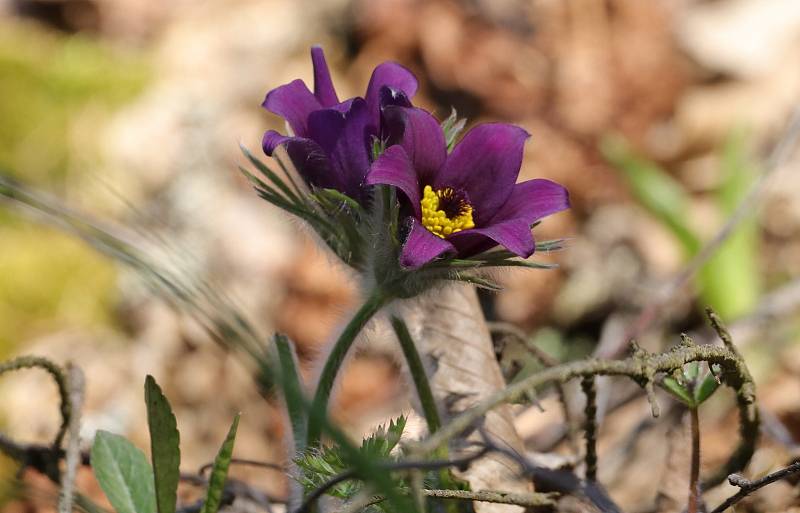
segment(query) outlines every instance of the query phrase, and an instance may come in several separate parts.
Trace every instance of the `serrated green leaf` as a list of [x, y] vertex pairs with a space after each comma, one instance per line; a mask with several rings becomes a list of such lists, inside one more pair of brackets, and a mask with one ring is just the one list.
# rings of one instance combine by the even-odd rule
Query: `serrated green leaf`
[[157, 509], [158, 513], [175, 513], [177, 501], [177, 490], [180, 477], [180, 463], [179, 434], [176, 420], [169, 403], [153, 377], [148, 375], [145, 381], [145, 399], [151, 443], [151, 454], [153, 465]]
[[661, 383], [664, 389], [689, 407], [695, 407], [695, 402], [693, 396], [684, 386], [672, 377], [665, 377]]
[[91, 463], [93, 472], [110, 503], [118, 513], [156, 513], [156, 504], [153, 471], [143, 452], [123, 437], [104, 431], [97, 431], [91, 450]]
[[236, 414], [227, 436], [216, 457], [211, 472], [206, 497], [200, 513], [215, 513], [219, 510], [226, 481], [229, 467], [232, 457], [235, 439], [239, 423], [240, 415]]
[[709, 373], [705, 377], [699, 385], [694, 389], [694, 398], [695, 404], [699, 405], [706, 401], [716, 390], [719, 386], [719, 383], [714, 375]]

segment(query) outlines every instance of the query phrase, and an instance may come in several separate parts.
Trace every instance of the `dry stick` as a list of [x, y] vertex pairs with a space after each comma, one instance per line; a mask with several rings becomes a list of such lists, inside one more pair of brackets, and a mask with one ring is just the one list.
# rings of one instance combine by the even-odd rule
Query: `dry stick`
[[737, 474], [730, 475], [728, 479], [729, 483], [740, 488], [739, 492], [727, 499], [710, 513], [722, 513], [727, 509], [734, 505], [753, 492], [765, 486], [795, 474], [800, 473], [800, 461], [797, 461], [785, 468], [777, 471], [755, 481], [750, 481]]
[[682, 270], [671, 279], [653, 301], [649, 302], [618, 343], [602, 356], [611, 358], [622, 352], [630, 339], [638, 338], [660, 315], [661, 311], [713, 255], [735, 230], [742, 221], [752, 214], [770, 178], [787, 162], [800, 139], [800, 106], [793, 111], [788, 125], [779, 141], [768, 156], [764, 171], [755, 182], [729, 218], [715, 235], [691, 260]]
[[583, 377], [581, 381], [581, 386], [586, 398], [585, 421], [585, 436], [586, 442], [585, 461], [586, 465], [585, 478], [589, 481], [596, 481], [597, 475], [597, 450], [596, 446], [597, 438], [597, 416], [596, 393], [595, 380], [593, 376]]
[[65, 471], [62, 475], [59, 502], [59, 513], [71, 513], [73, 509], [74, 489], [76, 475], [78, 466], [81, 462], [80, 441], [80, 417], [84, 399], [85, 379], [83, 374], [77, 366], [68, 363], [67, 371], [69, 396], [71, 404], [71, 413], [68, 425], [69, 438], [65, 455]]
[[430, 453], [471, 427], [489, 411], [501, 404], [519, 399], [536, 387], [553, 382], [563, 383], [577, 377], [604, 375], [626, 376], [647, 389], [653, 382], [656, 373], [672, 372], [693, 361], [703, 361], [721, 366], [720, 378], [729, 386], [735, 390], [740, 414], [740, 433], [742, 440], [740, 445], [724, 466], [706, 482], [708, 487], [724, 480], [725, 476], [742, 468], [750, 459], [755, 447], [759, 423], [755, 400], [755, 386], [741, 357], [727, 347], [709, 346], [677, 347], [661, 354], [633, 357], [623, 360], [599, 360], [595, 359], [573, 362], [546, 369], [517, 382], [493, 394], [471, 409], [456, 417], [437, 432], [420, 443], [418, 449], [423, 452]]
[[[531, 493], [530, 494], [489, 490], [472, 491], [464, 490], [436, 489], [423, 489], [423, 496], [436, 498], [483, 502], [514, 505], [529, 507], [555, 506], [558, 493]], [[346, 504], [338, 513], [351, 513], [359, 511], [369, 506], [382, 502], [386, 499], [381, 496], [366, 496], [355, 498]]]
[[[231, 465], [239, 465], [259, 467], [260, 468], [285, 472], [287, 471], [286, 466], [275, 463], [267, 462], [256, 460], [237, 458], [233, 458], [229, 461]], [[212, 461], [211, 463], [207, 463], [200, 467], [197, 473], [202, 476], [215, 465]]]

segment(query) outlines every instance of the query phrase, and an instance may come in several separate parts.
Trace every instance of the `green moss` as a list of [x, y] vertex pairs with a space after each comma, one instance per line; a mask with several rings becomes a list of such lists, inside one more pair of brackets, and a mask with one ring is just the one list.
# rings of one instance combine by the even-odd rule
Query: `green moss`
[[[116, 49], [107, 41], [82, 35], [70, 36], [50, 31], [36, 24], [5, 19], [0, 24], [0, 171], [25, 182], [52, 191], [68, 192], [71, 185], [80, 182], [81, 169], [75, 162], [94, 162], [99, 153], [94, 137], [83, 137], [87, 133], [102, 133], [103, 125], [114, 109], [133, 99], [145, 86], [150, 72], [145, 54]], [[0, 205], [0, 357], [8, 353], [12, 346], [38, 334], [65, 326], [106, 324], [111, 321], [115, 292], [114, 266], [73, 238], [25, 221]]]
[[0, 168], [18, 178], [50, 186], [62, 183], [68, 170], [71, 157], [70, 140], [71, 124], [77, 115], [90, 106], [101, 111], [110, 109], [131, 98], [142, 89], [146, 82], [148, 70], [144, 60], [139, 56], [119, 51], [85, 36], [68, 36], [54, 34], [36, 25], [0, 21], [0, 120]]
[[31, 226], [25, 229], [17, 228], [10, 229], [0, 228], [0, 237], [3, 247], [12, 251], [0, 251], [0, 354], [5, 353], [12, 343], [23, 340], [56, 324], [64, 324], [84, 326], [109, 323], [111, 319], [110, 305], [114, 304], [116, 272], [112, 264], [74, 238], [35, 226]]

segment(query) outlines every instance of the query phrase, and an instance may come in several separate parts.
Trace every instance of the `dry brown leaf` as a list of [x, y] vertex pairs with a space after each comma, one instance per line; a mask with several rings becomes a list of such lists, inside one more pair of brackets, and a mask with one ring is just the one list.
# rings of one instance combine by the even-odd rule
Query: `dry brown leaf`
[[[413, 303], [409, 302], [405, 314], [409, 329], [424, 359], [433, 364], [430, 379], [434, 394], [440, 405], [446, 405], [448, 416], [455, 415], [471, 407], [484, 398], [505, 386], [499, 365], [495, 356], [490, 335], [474, 287], [458, 285], [432, 291]], [[474, 490], [491, 489], [516, 492], [528, 492], [532, 490], [531, 483], [519, 477], [516, 466], [506, 459], [491, 454], [473, 464], [462, 476]], [[523, 444], [514, 427], [510, 406], [502, 406], [487, 414], [483, 427], [494, 440], [522, 453]], [[521, 507], [477, 502], [474, 509], [479, 513], [506, 513], [523, 511]], [[470, 440], [480, 440], [480, 434], [476, 432], [469, 436]]]

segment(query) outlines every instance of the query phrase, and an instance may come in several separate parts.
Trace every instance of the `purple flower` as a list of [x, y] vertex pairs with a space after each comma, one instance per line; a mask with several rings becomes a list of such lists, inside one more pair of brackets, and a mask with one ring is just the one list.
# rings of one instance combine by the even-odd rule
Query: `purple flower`
[[267, 94], [262, 106], [285, 119], [291, 134], [287, 137], [271, 130], [264, 134], [262, 145], [265, 153], [271, 156], [278, 146], [284, 145], [291, 161], [307, 183], [315, 187], [336, 189], [359, 201], [363, 200], [365, 177], [370, 165], [372, 138], [380, 136], [381, 120], [381, 107], [385, 105], [410, 105], [408, 100], [417, 90], [417, 80], [410, 71], [396, 63], [388, 62], [379, 65], [374, 70], [364, 98], [358, 97], [339, 102], [322, 49], [312, 46], [311, 54], [314, 71], [314, 93], [310, 91], [303, 81], [298, 79], [274, 89]]
[[410, 222], [409, 231], [399, 259], [404, 267], [417, 268], [442, 255], [474, 256], [499, 244], [524, 259], [533, 254], [535, 246], [530, 226], [540, 219], [569, 207], [568, 192], [560, 184], [544, 179], [535, 179], [516, 184], [522, 160], [524, 143], [530, 135], [524, 130], [512, 125], [497, 123], [481, 124], [470, 130], [448, 155], [444, 134], [437, 120], [423, 109], [390, 106], [385, 109], [385, 116], [402, 136], [373, 163], [367, 177], [367, 184], [383, 184], [395, 186], [406, 196]]

